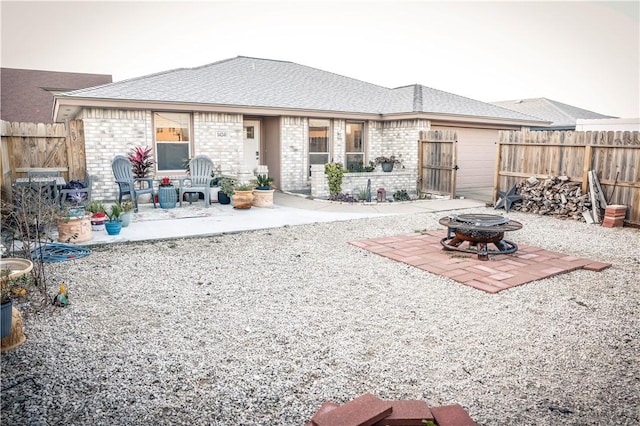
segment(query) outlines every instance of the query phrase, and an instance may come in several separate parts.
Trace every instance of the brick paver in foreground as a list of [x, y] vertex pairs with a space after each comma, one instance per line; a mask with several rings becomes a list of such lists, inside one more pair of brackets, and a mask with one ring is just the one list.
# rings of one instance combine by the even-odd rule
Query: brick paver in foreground
[[537, 247], [519, 244], [517, 253], [506, 255], [491, 255], [489, 261], [478, 260], [477, 255], [461, 252], [444, 250], [439, 241], [446, 236], [446, 231], [433, 230], [421, 234], [417, 233], [353, 241], [350, 244], [391, 259], [405, 263], [428, 272], [444, 276], [463, 284], [491, 293], [496, 293], [500, 291], [537, 280], [581, 269], [601, 271], [611, 266], [610, 264], [548, 251]]

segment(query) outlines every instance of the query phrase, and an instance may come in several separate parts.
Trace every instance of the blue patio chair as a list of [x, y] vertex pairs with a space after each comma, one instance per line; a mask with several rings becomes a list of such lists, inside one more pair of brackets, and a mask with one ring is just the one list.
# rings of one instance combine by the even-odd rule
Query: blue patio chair
[[[205, 208], [208, 208], [210, 204], [210, 184], [213, 179], [212, 174], [214, 167], [212, 160], [207, 155], [196, 155], [190, 160], [189, 165], [190, 176], [183, 180], [180, 190], [180, 206], [182, 206], [182, 201], [185, 193], [203, 193], [204, 196]], [[185, 186], [186, 181], [190, 181], [190, 186]]]
[[134, 212], [138, 212], [138, 203], [137, 199], [140, 195], [147, 194], [151, 194], [151, 198], [153, 202], [154, 208], [156, 208], [156, 204], [153, 187], [153, 178], [134, 178], [132, 169], [132, 165], [129, 159], [123, 155], [117, 155], [112, 161], [112, 168], [116, 183], [118, 184], [119, 189], [118, 202], [121, 203], [124, 195], [129, 195], [134, 203], [135, 208]]

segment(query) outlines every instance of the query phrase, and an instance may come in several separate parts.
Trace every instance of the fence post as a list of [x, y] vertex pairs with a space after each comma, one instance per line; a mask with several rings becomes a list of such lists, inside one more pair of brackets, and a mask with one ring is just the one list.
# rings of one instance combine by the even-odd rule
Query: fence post
[[588, 193], [588, 173], [591, 167], [592, 145], [586, 145], [585, 148], [583, 168], [582, 185], [581, 189], [583, 194]]
[[494, 181], [492, 195], [492, 199], [494, 206], [496, 202], [496, 197], [498, 189], [499, 180], [499, 176], [501, 165], [501, 142], [495, 142], [496, 148], [496, 156], [494, 174]]

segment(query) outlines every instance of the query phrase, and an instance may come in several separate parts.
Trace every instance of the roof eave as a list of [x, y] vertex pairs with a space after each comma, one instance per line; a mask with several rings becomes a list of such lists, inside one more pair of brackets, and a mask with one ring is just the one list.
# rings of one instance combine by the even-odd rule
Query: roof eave
[[331, 117], [368, 120], [375, 119], [379, 120], [382, 116], [377, 113], [367, 113], [343, 111], [319, 110], [296, 108], [272, 107], [240, 105], [194, 103], [167, 101], [151, 101], [121, 100], [94, 98], [59, 97], [54, 100], [53, 116], [55, 121], [62, 121], [76, 118], [82, 108], [107, 108], [149, 110], [163, 110], [208, 112], [237, 113], [245, 115], [269, 115], [273, 116], [282, 115], [316, 117]]
[[454, 114], [441, 113], [419, 112], [414, 113], [395, 113], [383, 115], [383, 120], [414, 119], [417, 118], [426, 119], [434, 121], [438, 121], [457, 122], [467, 124], [487, 124], [530, 127], [531, 126], [542, 126], [552, 124], [550, 122], [539, 120], [517, 119], [502, 118], [481, 116], [477, 116]]
[[406, 119], [422, 119], [470, 124], [476, 123], [483, 124], [518, 126], [544, 126], [552, 123], [539, 120], [526, 120], [453, 114], [417, 112], [387, 113], [387, 114], [293, 108], [197, 103], [182, 103], [162, 101], [115, 100], [113, 99], [54, 96], [53, 119], [57, 122], [75, 119], [83, 108], [108, 108], [150, 110], [161, 110], [236, 113], [246, 115], [269, 115], [274, 116], [281, 115], [315, 117], [329, 117], [353, 119], [388, 121]]

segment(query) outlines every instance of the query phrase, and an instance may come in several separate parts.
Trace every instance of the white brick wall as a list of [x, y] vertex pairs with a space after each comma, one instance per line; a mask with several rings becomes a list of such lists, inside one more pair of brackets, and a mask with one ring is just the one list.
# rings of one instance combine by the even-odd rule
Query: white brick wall
[[[417, 182], [415, 174], [405, 169], [396, 170], [395, 167], [392, 172], [383, 172], [379, 171], [356, 173], [345, 173], [343, 177], [342, 188], [342, 193], [348, 193], [355, 196], [359, 194], [361, 188], [366, 188], [369, 179], [371, 179], [371, 186], [372, 198], [375, 198], [379, 188], [384, 188], [388, 196], [399, 190], [404, 189], [411, 195], [417, 194]], [[324, 171], [324, 165], [312, 165], [311, 188], [311, 197], [326, 199], [329, 195], [328, 181]]]
[[306, 118], [285, 116], [280, 119], [281, 149], [281, 188], [284, 190], [300, 190], [308, 188], [308, 121]]
[[[82, 111], [84, 126], [87, 172], [95, 177], [93, 192], [95, 199], [111, 200], [117, 197], [117, 186], [113, 180], [110, 161], [117, 154], [126, 154], [135, 146], [153, 146], [152, 110], [122, 110], [89, 108]], [[430, 121], [414, 119], [384, 122], [366, 121], [366, 160], [371, 161], [380, 155], [401, 157], [405, 168], [402, 173], [409, 173], [412, 178], [398, 177], [401, 181], [394, 183], [388, 175], [381, 184], [414, 191], [417, 177], [418, 143], [419, 132], [430, 128]], [[243, 158], [243, 114], [195, 112], [193, 116], [193, 135], [194, 153], [210, 155], [219, 173], [234, 173]], [[312, 186], [308, 174], [308, 118], [284, 116], [280, 118], [281, 174], [281, 187], [285, 190], [304, 190]], [[332, 135], [330, 161], [344, 163], [346, 120], [336, 118], [332, 123]], [[345, 180], [345, 191], [351, 191], [363, 184], [355, 175], [352, 182]], [[313, 184], [319, 192], [318, 184]]]
[[194, 135], [195, 153], [208, 155], [212, 160], [217, 171], [221, 173], [230, 173], [237, 165], [241, 163], [243, 156], [243, 116], [238, 114], [212, 113], [196, 112], [194, 115]]
[[125, 155], [133, 148], [137, 146], [152, 146], [152, 134], [151, 111], [143, 111], [114, 110], [104, 109], [84, 109], [81, 117], [83, 121], [87, 172], [94, 177], [92, 188], [92, 197], [101, 200], [114, 200], [117, 196], [117, 186], [114, 179], [111, 167], [111, 161], [115, 155]]

